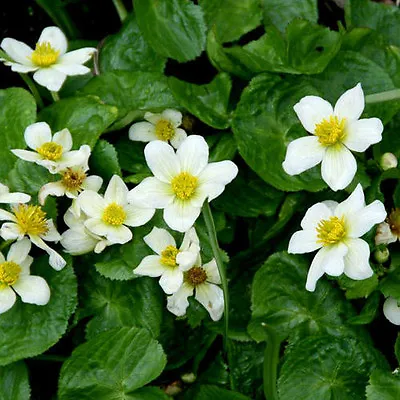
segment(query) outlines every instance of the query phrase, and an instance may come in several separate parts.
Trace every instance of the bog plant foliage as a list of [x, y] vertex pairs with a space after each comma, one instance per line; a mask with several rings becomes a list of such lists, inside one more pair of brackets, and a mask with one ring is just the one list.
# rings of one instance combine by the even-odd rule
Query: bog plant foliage
[[[49, 397], [65, 400], [135, 399], [238, 400], [252, 399], [283, 400], [395, 400], [400, 398], [400, 343], [395, 331], [400, 322], [400, 174], [396, 164], [400, 153], [400, 9], [366, 0], [347, 0], [342, 21], [333, 21], [334, 29], [321, 25], [316, 0], [281, 1], [271, 0], [136, 0], [128, 12], [120, 0], [112, 1], [121, 20], [120, 30], [99, 43], [69, 41], [76, 36], [62, 3], [50, 15], [59, 26], [46, 26], [38, 37], [25, 45], [19, 38], [1, 38], [0, 61], [23, 79], [25, 86], [0, 90], [0, 399], [20, 400]], [[55, 371], [52, 394], [36, 381], [38, 370]], [[195, 71], [195, 81], [185, 81], [178, 72], [187, 66]], [[42, 0], [37, 2], [47, 11], [53, 2]], [[204, 65], [215, 74], [210, 80], [203, 72]]]

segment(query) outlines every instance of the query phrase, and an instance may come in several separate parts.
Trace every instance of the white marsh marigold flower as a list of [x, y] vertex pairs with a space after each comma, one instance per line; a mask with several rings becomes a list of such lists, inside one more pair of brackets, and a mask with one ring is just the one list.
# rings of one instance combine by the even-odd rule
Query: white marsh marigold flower
[[353, 88], [345, 92], [338, 100], [333, 109], [329, 102], [317, 96], [307, 96], [303, 98], [293, 107], [303, 127], [314, 136], [302, 137], [291, 142], [287, 149], [286, 157], [282, 165], [286, 173], [290, 175], [297, 175], [313, 167], [322, 162], [321, 169], [322, 178], [332, 190], [336, 191], [346, 188], [354, 178], [357, 168], [357, 163], [351, 151], [363, 152], [371, 145], [382, 141], [383, 123], [377, 118], [359, 119], [364, 109], [364, 95], [360, 83]]
[[50, 298], [50, 290], [48, 284], [42, 277], [30, 275], [30, 269], [33, 259], [29, 254], [31, 247], [31, 242], [26, 238], [11, 245], [6, 260], [1, 252], [0, 254], [0, 314], [9, 310], [14, 304], [16, 300], [16, 296], [15, 291], [19, 295], [24, 303], [43, 305], [47, 304]]
[[174, 148], [178, 148], [182, 141], [186, 139], [187, 135], [185, 131], [179, 127], [182, 122], [182, 115], [179, 111], [172, 109], [166, 109], [160, 114], [148, 112], [145, 113], [144, 118], [149, 122], [139, 122], [132, 125], [129, 130], [129, 138], [134, 141], [149, 142], [155, 140], [169, 141]]
[[80, 75], [87, 74], [91, 70], [83, 64], [89, 60], [97, 49], [89, 47], [76, 50], [67, 53], [67, 40], [63, 32], [58, 27], [47, 27], [42, 32], [34, 50], [24, 43], [11, 38], [4, 38], [0, 46], [5, 52], [9, 59], [0, 58], [6, 66], [10, 66], [13, 71], [21, 73], [35, 72], [33, 78], [36, 82], [45, 87], [51, 91], [59, 91], [67, 76]]
[[207, 144], [203, 137], [196, 135], [188, 136], [175, 153], [172, 147], [163, 141], [154, 141], [146, 145], [144, 152], [147, 163], [154, 176], [146, 178], [137, 186], [129, 192], [128, 201], [141, 207], [164, 209], [164, 220], [170, 228], [185, 233], [194, 223], [200, 214], [202, 206], [205, 200], [211, 201], [220, 195], [225, 190], [225, 185], [229, 183], [237, 176], [238, 168], [234, 163], [228, 160], [219, 162], [208, 163], [209, 149]]
[[71, 133], [67, 128], [55, 133], [52, 137], [50, 126], [45, 122], [37, 122], [27, 127], [24, 133], [25, 141], [28, 147], [35, 151], [16, 149], [11, 150], [13, 154], [22, 159], [29, 162], [33, 162], [48, 169], [50, 173], [54, 174], [69, 167], [81, 164], [87, 157], [87, 152], [91, 150], [88, 145], [84, 145], [78, 150], [70, 151], [73, 145]]
[[295, 232], [291, 238], [289, 244], [288, 252], [298, 254], [319, 250], [314, 258], [309, 271], [305, 288], [310, 291], [314, 291], [318, 280], [324, 273], [334, 276], [338, 276], [344, 273], [350, 278], [356, 280], [362, 280], [370, 277], [373, 273], [369, 263], [370, 250], [368, 244], [360, 238], [376, 224], [382, 222], [386, 216], [386, 212], [383, 203], [377, 200], [367, 206], [365, 204], [364, 194], [361, 185], [358, 185], [354, 191], [346, 200], [339, 204], [333, 201], [318, 203], [309, 208], [301, 222], [303, 230]]

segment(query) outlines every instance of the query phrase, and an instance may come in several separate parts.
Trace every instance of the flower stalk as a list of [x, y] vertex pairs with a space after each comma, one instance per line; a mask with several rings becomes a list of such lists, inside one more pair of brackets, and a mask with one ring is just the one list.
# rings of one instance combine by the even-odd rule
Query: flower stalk
[[266, 323], [262, 323], [266, 336], [266, 345], [264, 354], [263, 375], [263, 385], [264, 393], [266, 400], [278, 400], [277, 387], [277, 368], [279, 360], [280, 342], [278, 337], [272, 328], [270, 328]]
[[38, 106], [38, 108], [42, 109], [44, 106], [44, 104], [39, 92], [36, 86], [31, 78], [26, 74], [19, 73], [20, 76], [28, 87], [35, 99]]
[[377, 103], [395, 100], [399, 100], [400, 98], [400, 89], [395, 89], [393, 90], [371, 94], [372, 95], [367, 95], [365, 98], [366, 103], [369, 104]]
[[54, 91], [50, 91], [52, 97], [55, 103], [56, 102], [60, 100], [60, 98], [58, 92]]
[[112, 0], [121, 22], [124, 22], [128, 14], [126, 9], [122, 1], [123, 0]]

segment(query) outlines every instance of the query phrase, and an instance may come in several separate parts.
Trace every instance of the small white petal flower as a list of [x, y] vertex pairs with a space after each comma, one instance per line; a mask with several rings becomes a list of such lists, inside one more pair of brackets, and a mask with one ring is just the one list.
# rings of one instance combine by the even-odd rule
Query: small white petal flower
[[51, 91], [59, 91], [67, 76], [80, 75], [86, 74], [90, 72], [89, 68], [83, 65], [91, 58], [96, 51], [96, 48], [84, 48], [66, 53], [67, 49], [67, 40], [63, 32], [57, 27], [47, 27], [42, 32], [34, 50], [25, 44], [12, 38], [6, 38], [1, 42], [0, 46], [11, 60], [0, 58], [6, 66], [10, 66], [13, 71], [22, 73], [35, 72], [33, 76], [34, 80]]
[[144, 237], [145, 243], [158, 255], [153, 255], [145, 257], [134, 271], [135, 275], [141, 275], [155, 277], [161, 277], [159, 281], [160, 285], [166, 294], [170, 294], [174, 293], [182, 286], [183, 280], [184, 272], [194, 266], [198, 258], [200, 250], [199, 241], [194, 228], [186, 232], [180, 248], [177, 248], [175, 240], [171, 234], [164, 229], [154, 227], [152, 231]]
[[307, 278], [306, 289], [314, 292], [318, 279], [325, 273], [337, 277], [343, 273], [354, 280], [362, 280], [370, 277], [373, 273], [369, 263], [370, 250], [368, 244], [360, 238], [376, 224], [382, 222], [386, 216], [386, 212], [383, 203], [377, 200], [367, 206], [365, 204], [364, 194], [360, 183], [353, 192], [346, 200], [339, 204], [331, 201], [318, 203], [309, 208], [301, 222], [302, 230], [294, 233], [290, 240], [288, 252], [300, 254], [319, 250], [312, 263]]
[[397, 301], [394, 297], [388, 297], [385, 301], [385, 302], [383, 306], [383, 312], [385, 316], [391, 323], [396, 325], [400, 325], [400, 308]]
[[106, 190], [104, 197], [91, 190], [85, 190], [79, 195], [78, 202], [79, 205], [88, 218], [85, 222], [85, 227], [91, 232], [96, 235], [105, 237], [112, 244], [118, 243], [123, 244], [129, 242], [132, 238], [132, 233], [128, 226], [133, 227], [141, 226], [148, 222], [153, 216], [155, 211], [154, 209], [142, 208], [127, 203], [128, 188], [119, 176], [114, 175], [111, 179]]
[[386, 221], [378, 225], [375, 238], [375, 243], [376, 245], [393, 243], [400, 239], [400, 209], [396, 208], [391, 212]]
[[80, 150], [85, 156], [81, 164], [69, 167], [59, 173], [62, 177], [61, 181], [51, 182], [44, 185], [39, 191], [38, 198], [41, 205], [45, 203], [46, 198], [50, 195], [59, 197], [65, 195], [69, 198], [76, 199], [81, 191], [86, 190], [92, 190], [97, 192], [101, 187], [103, 181], [101, 177], [95, 175], [89, 176], [86, 174], [89, 169], [88, 164], [88, 160], [90, 156], [90, 147], [86, 145], [83, 145]]
[[173, 147], [177, 149], [187, 136], [186, 132], [182, 129], [178, 127], [182, 124], [182, 115], [179, 111], [171, 109], [166, 109], [160, 114], [154, 114], [150, 112], [146, 112], [144, 118], [149, 122], [139, 122], [132, 125], [129, 130], [129, 138], [134, 141], [149, 142], [155, 140], [169, 141]]
[[158, 140], [150, 143], [145, 147], [145, 156], [147, 164], [155, 176], [146, 178], [137, 186], [129, 192], [128, 201], [141, 207], [164, 209], [164, 219], [170, 228], [182, 232], [188, 231], [200, 214], [202, 206], [205, 200], [211, 201], [220, 195], [228, 184], [236, 177], [238, 170], [236, 165], [230, 161], [215, 162], [208, 164], [209, 147], [203, 137], [196, 135], [190, 135], [181, 145], [175, 153], [172, 147], [166, 143]]
[[0, 252], [0, 314], [9, 310], [14, 304], [16, 300], [15, 292], [20, 296], [22, 301], [30, 304], [43, 305], [47, 304], [50, 298], [50, 290], [48, 284], [42, 277], [30, 275], [30, 269], [33, 259], [29, 254], [31, 247], [31, 242], [25, 238], [11, 245], [6, 260]]
[[47, 245], [44, 241], [57, 242], [62, 238], [57, 231], [52, 220], [47, 218], [46, 213], [42, 210], [40, 206], [21, 204], [12, 206], [12, 213], [4, 210], [0, 210], [0, 220], [5, 221], [11, 221], [3, 224], [0, 230], [0, 236], [5, 240], [22, 240], [25, 236], [29, 237], [30, 241], [38, 247], [46, 251], [49, 255], [49, 264], [56, 270], [60, 270], [66, 265], [66, 261], [54, 250]]
[[14, 204], [21, 203], [26, 203], [30, 201], [31, 200], [31, 196], [24, 193], [18, 192], [10, 193], [9, 188], [5, 185], [0, 183], [0, 203]]
[[57, 132], [52, 136], [50, 126], [44, 122], [38, 122], [27, 127], [25, 131], [24, 136], [27, 146], [35, 151], [16, 149], [11, 150], [13, 154], [22, 159], [29, 162], [33, 162], [48, 169], [50, 173], [54, 174], [67, 168], [83, 164], [87, 156], [88, 150], [88, 146], [84, 145], [78, 150], [71, 151], [72, 145], [72, 136], [68, 129]]
[[345, 92], [338, 100], [334, 108], [325, 100], [316, 96], [307, 96], [303, 98], [294, 106], [294, 110], [305, 129], [314, 136], [302, 137], [291, 142], [288, 146], [285, 159], [282, 166], [286, 173], [290, 175], [297, 175], [317, 165], [322, 162], [321, 171], [323, 179], [333, 191], [346, 188], [354, 178], [357, 168], [357, 163], [351, 152], [363, 152], [371, 145], [382, 141], [383, 123], [377, 118], [359, 119], [364, 109], [364, 94], [360, 83], [353, 88]]
[[217, 321], [222, 317], [224, 306], [223, 290], [218, 286], [221, 282], [216, 263], [214, 259], [202, 266], [196, 265], [185, 272], [184, 277], [184, 282], [177, 292], [167, 298], [167, 309], [177, 316], [184, 316], [189, 305], [188, 298], [195, 293], [195, 299], [203, 305], [209, 313], [212, 320]]

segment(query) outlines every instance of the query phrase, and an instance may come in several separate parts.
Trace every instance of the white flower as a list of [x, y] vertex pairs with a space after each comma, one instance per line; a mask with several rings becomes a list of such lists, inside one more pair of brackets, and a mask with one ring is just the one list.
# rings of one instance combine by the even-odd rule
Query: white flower
[[56, 182], [50, 182], [44, 185], [39, 191], [38, 198], [41, 205], [45, 203], [47, 196], [51, 195], [59, 197], [66, 195], [68, 198], [75, 199], [77, 198], [79, 193], [83, 190], [92, 190], [96, 192], [100, 189], [103, 181], [101, 177], [95, 175], [89, 176], [86, 174], [89, 169], [88, 162], [90, 155], [90, 147], [86, 145], [82, 146], [80, 151], [85, 154], [85, 158], [81, 164], [69, 167], [59, 173], [62, 177], [62, 179]]
[[21, 240], [27, 235], [31, 242], [49, 254], [49, 264], [56, 270], [61, 270], [66, 264], [65, 260], [54, 250], [47, 245], [44, 241], [57, 242], [62, 238], [57, 231], [52, 220], [46, 218], [46, 213], [42, 210], [40, 206], [21, 204], [12, 206], [12, 213], [4, 210], [0, 209], [0, 220], [5, 221], [13, 221], [4, 223], [0, 230], [0, 236], [5, 240]]
[[313, 167], [322, 162], [321, 169], [322, 178], [332, 190], [336, 191], [347, 187], [354, 178], [357, 168], [357, 163], [351, 151], [363, 152], [371, 145], [382, 141], [383, 123], [377, 118], [359, 119], [364, 109], [364, 95], [360, 83], [353, 88], [345, 92], [338, 100], [334, 108], [325, 100], [316, 96], [307, 96], [303, 98], [295, 105], [294, 109], [304, 128], [313, 135], [300, 138], [293, 141], [288, 146], [285, 160], [282, 165], [286, 173], [290, 175], [297, 175]]
[[128, 201], [141, 207], [164, 209], [164, 219], [170, 228], [182, 232], [186, 232], [192, 226], [199, 215], [203, 204], [205, 200], [211, 201], [222, 193], [226, 185], [236, 177], [238, 170], [236, 165], [230, 161], [215, 162], [208, 164], [209, 147], [203, 137], [191, 134], [181, 145], [175, 153], [172, 147], [163, 141], [154, 141], [147, 144], [144, 151], [147, 164], [155, 176], [146, 178], [137, 186], [129, 192]]
[[385, 316], [391, 323], [396, 325], [400, 325], [400, 308], [397, 301], [394, 297], [388, 297], [385, 301], [383, 307], [383, 312]]
[[132, 238], [132, 232], [127, 226], [134, 227], [141, 226], [148, 222], [153, 216], [155, 211], [154, 209], [142, 208], [131, 205], [127, 202], [128, 189], [122, 179], [115, 174], [110, 181], [103, 197], [94, 191], [88, 190], [84, 191], [79, 195], [78, 202], [81, 208], [88, 218], [85, 222], [85, 227], [94, 234], [99, 236], [103, 236], [112, 244], [118, 243], [123, 244], [129, 242]]
[[187, 298], [195, 293], [195, 299], [203, 305], [209, 313], [212, 320], [217, 321], [222, 317], [224, 306], [223, 290], [218, 286], [221, 282], [216, 263], [214, 259], [201, 267], [201, 261], [199, 256], [197, 265], [185, 272], [184, 277], [184, 281], [179, 290], [172, 295], [168, 296], [167, 307], [169, 311], [177, 316], [184, 316], [189, 303]]
[[11, 150], [14, 155], [26, 161], [33, 162], [46, 168], [53, 174], [73, 166], [82, 164], [87, 156], [88, 151], [90, 152], [89, 146], [84, 145], [78, 150], [70, 151], [72, 147], [72, 136], [67, 128], [55, 133], [52, 137], [50, 126], [44, 122], [39, 122], [31, 125], [26, 128], [24, 135], [25, 140], [28, 147], [35, 151], [16, 149]]
[[303, 230], [295, 232], [289, 242], [289, 253], [307, 253], [320, 249], [314, 258], [307, 276], [306, 289], [314, 292], [317, 280], [325, 273], [334, 276], [338, 276], [344, 273], [350, 278], [356, 280], [362, 280], [370, 277], [373, 273], [369, 263], [370, 250], [368, 244], [360, 238], [376, 224], [384, 220], [386, 213], [383, 203], [377, 200], [367, 206], [365, 204], [364, 194], [361, 185], [358, 185], [354, 191], [346, 200], [339, 204], [333, 201], [318, 203], [309, 208], [301, 222]]
[[87, 216], [82, 212], [78, 218], [70, 206], [64, 216], [64, 220], [69, 229], [62, 234], [60, 243], [64, 248], [67, 253], [74, 255], [80, 255], [88, 253], [92, 251], [96, 253], [101, 253], [107, 246], [111, 244], [108, 240], [92, 233], [85, 227], [85, 221], [87, 220]]
[[43, 305], [47, 304], [50, 298], [50, 290], [48, 284], [42, 277], [30, 275], [30, 266], [34, 259], [28, 255], [31, 248], [31, 242], [26, 238], [11, 245], [6, 260], [1, 252], [0, 255], [0, 314], [9, 310], [14, 304], [16, 300], [16, 296], [15, 291], [19, 295], [24, 303]]
[[31, 200], [31, 196], [24, 193], [18, 192], [10, 193], [9, 188], [5, 185], [0, 183], [0, 203], [8, 203], [6, 204], [15, 203], [26, 203], [30, 201]]
[[83, 48], [66, 53], [67, 49], [67, 40], [63, 32], [58, 27], [47, 27], [42, 32], [34, 50], [24, 43], [11, 38], [4, 38], [0, 45], [10, 59], [0, 58], [6, 66], [10, 66], [13, 71], [21, 73], [35, 72], [33, 76], [34, 80], [51, 91], [59, 91], [67, 76], [81, 75], [89, 73], [90, 69], [82, 64], [89, 60], [97, 50], [90, 47]]
[[134, 141], [149, 142], [155, 140], [169, 141], [174, 148], [178, 148], [182, 142], [186, 139], [187, 135], [185, 131], [179, 127], [182, 122], [182, 115], [179, 111], [171, 109], [166, 109], [160, 114], [154, 114], [150, 112], [145, 113], [144, 118], [149, 122], [139, 122], [132, 125], [129, 130], [129, 138]]
[[387, 222], [383, 222], [378, 225], [375, 238], [375, 243], [376, 245], [393, 243], [400, 239], [400, 209], [396, 207], [396, 209], [392, 211], [387, 219]]
[[182, 285], [184, 272], [194, 266], [200, 252], [199, 241], [195, 229], [193, 228], [186, 232], [180, 248], [177, 248], [175, 240], [171, 234], [164, 229], [154, 227], [152, 231], [144, 237], [145, 243], [158, 255], [150, 255], [144, 258], [139, 265], [133, 272], [137, 275], [141, 275], [155, 277], [161, 277], [159, 281], [160, 285], [166, 294], [171, 294], [177, 291]]

